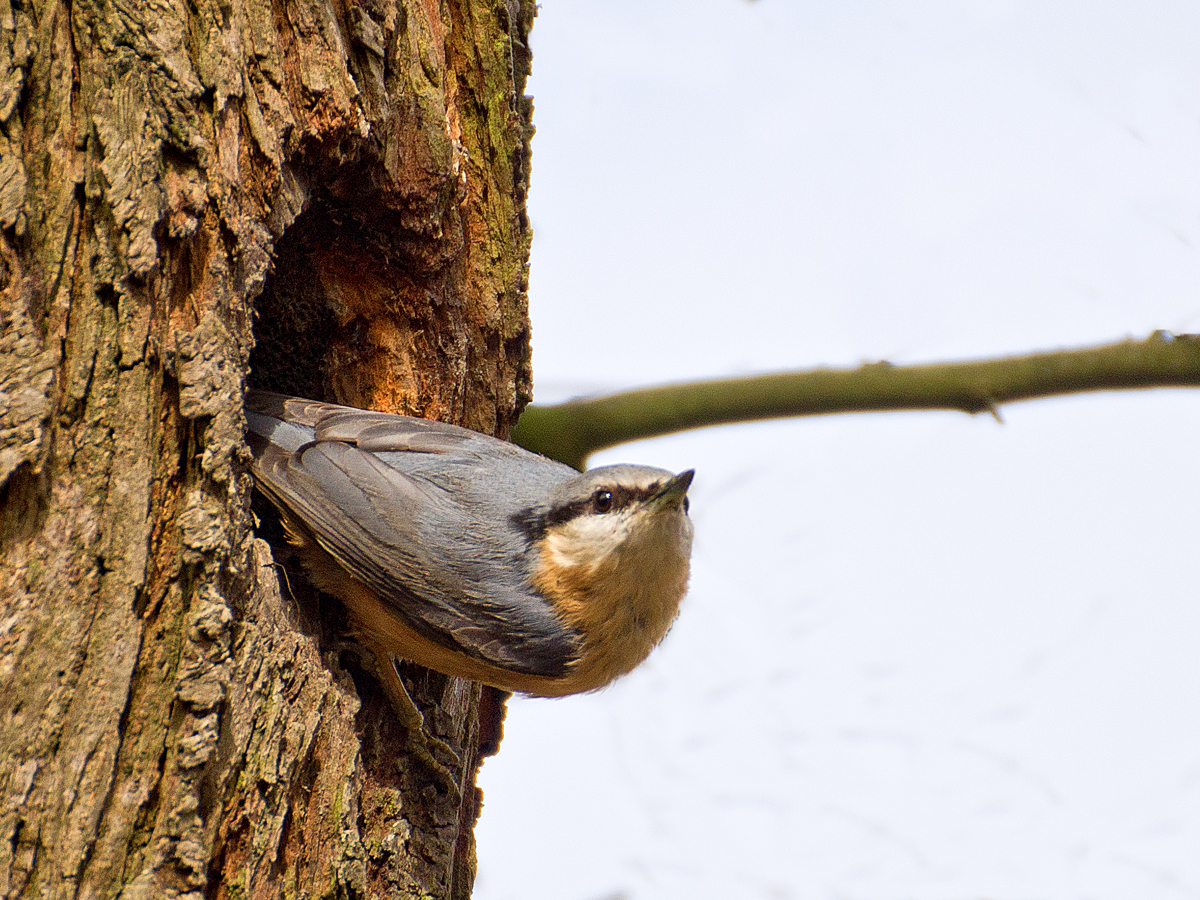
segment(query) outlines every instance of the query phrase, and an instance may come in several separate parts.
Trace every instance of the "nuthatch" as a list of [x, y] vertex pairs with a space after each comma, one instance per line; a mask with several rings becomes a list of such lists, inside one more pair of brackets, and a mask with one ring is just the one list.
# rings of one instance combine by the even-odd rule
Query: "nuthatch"
[[560, 696], [598, 689], [639, 665], [668, 632], [687, 588], [692, 531], [686, 494], [694, 473], [626, 465], [601, 467], [584, 473], [494, 438], [449, 424], [334, 405], [252, 390], [245, 403], [256, 483], [278, 510], [317, 587], [343, 600], [367, 646], [445, 673], [536, 696]]

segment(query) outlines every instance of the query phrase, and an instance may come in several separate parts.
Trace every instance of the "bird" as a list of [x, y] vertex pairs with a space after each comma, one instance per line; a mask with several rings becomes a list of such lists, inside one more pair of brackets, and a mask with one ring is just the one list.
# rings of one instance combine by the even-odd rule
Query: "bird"
[[388, 658], [384, 677], [401, 691], [392, 658], [406, 660], [436, 671], [531, 696], [557, 697], [599, 690], [637, 667], [665, 637], [687, 592], [693, 531], [687, 494], [694, 475], [645, 466], [609, 465], [582, 472], [499, 439], [446, 423], [348, 407], [253, 389], [246, 396], [247, 436], [256, 486], [275, 508], [315, 586], [345, 603], [356, 637], [376, 655]]

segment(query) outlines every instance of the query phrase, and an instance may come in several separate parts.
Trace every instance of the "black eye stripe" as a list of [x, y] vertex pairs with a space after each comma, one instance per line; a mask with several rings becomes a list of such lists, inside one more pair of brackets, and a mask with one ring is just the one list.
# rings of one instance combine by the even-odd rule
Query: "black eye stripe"
[[637, 501], [643, 501], [655, 495], [661, 487], [660, 482], [643, 488], [630, 488], [618, 485], [597, 487], [587, 498], [572, 501], [541, 513], [531, 508], [512, 515], [511, 522], [532, 541], [539, 540], [549, 528], [563, 524], [582, 515], [599, 513], [596, 504], [596, 498], [601, 493], [611, 494], [611, 501], [607, 513], [619, 510]]

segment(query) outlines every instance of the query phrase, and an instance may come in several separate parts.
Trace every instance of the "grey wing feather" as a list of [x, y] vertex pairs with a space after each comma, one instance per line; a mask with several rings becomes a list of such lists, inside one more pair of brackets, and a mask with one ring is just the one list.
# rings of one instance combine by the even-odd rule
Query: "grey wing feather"
[[563, 675], [578, 651], [578, 638], [528, 586], [522, 556], [497, 523], [477, 519], [441, 484], [400, 470], [371, 451], [385, 451], [389, 462], [405, 461], [405, 454], [461, 454], [475, 439], [487, 442], [487, 454], [506, 456], [509, 445], [448, 425], [251, 391], [247, 404], [256, 479], [271, 501], [293, 512], [317, 541], [353, 575], [374, 590], [409, 627], [436, 643], [515, 671], [546, 676]]
[[250, 390], [247, 395], [246, 408], [248, 412], [309, 429], [309, 441], [343, 441], [369, 452], [393, 451], [438, 454], [462, 452], [465, 447], [477, 442], [487, 442], [490, 453], [513, 458], [527, 453], [515, 446], [458, 426], [417, 418], [353, 408], [258, 390]]

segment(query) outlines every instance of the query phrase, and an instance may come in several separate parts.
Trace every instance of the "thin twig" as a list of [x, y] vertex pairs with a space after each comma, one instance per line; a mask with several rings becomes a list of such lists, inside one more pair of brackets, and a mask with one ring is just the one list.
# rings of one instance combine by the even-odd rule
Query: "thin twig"
[[898, 367], [886, 362], [866, 364], [854, 369], [824, 369], [655, 387], [549, 406], [527, 406], [512, 437], [520, 445], [581, 469], [591, 453], [620, 443], [713, 425], [786, 417], [853, 412], [944, 409], [998, 416], [1001, 403], [1090, 391], [1200, 386], [1200, 336], [1155, 332], [1141, 342], [1131, 340], [1104, 346], [982, 361]]

